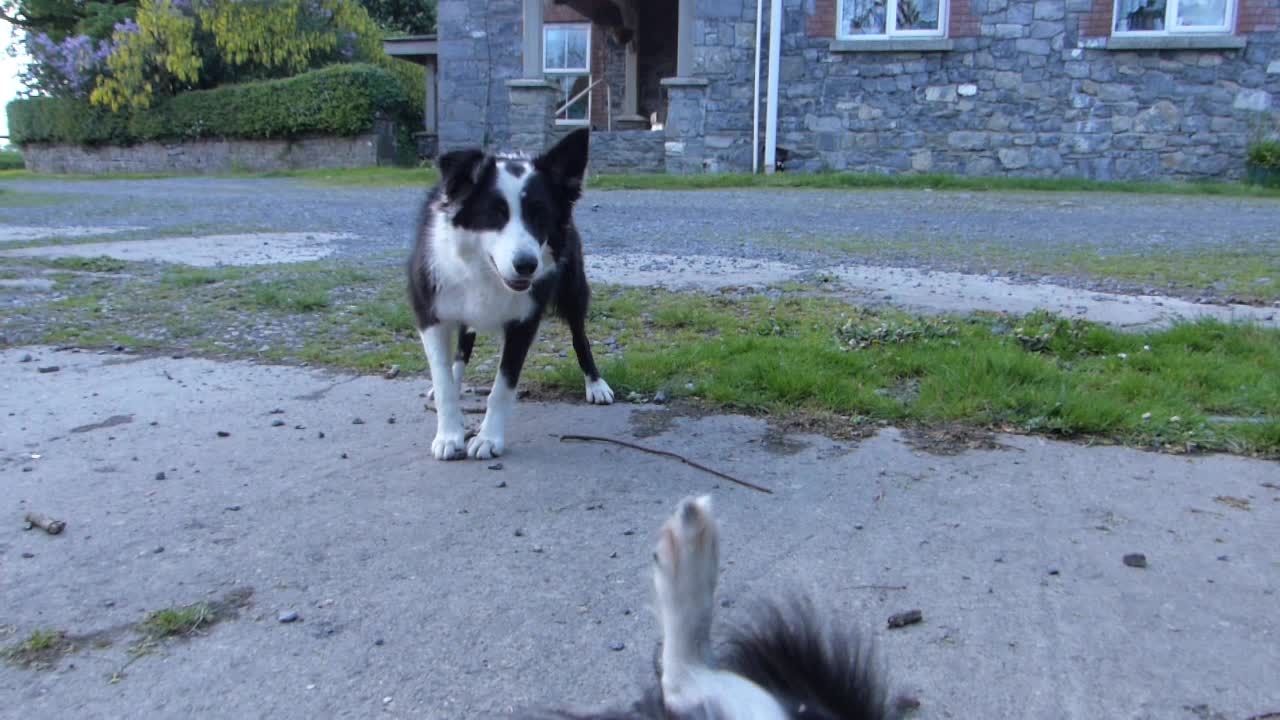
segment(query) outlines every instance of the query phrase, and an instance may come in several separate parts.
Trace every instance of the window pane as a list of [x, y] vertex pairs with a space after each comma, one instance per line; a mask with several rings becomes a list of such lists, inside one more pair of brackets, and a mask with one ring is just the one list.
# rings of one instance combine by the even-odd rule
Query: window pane
[[844, 0], [842, 7], [842, 14], [841, 21], [843, 33], [849, 35], [882, 34], [886, 32], [885, 0]]
[[[586, 89], [589, 84], [589, 76], [581, 75], [561, 75], [553, 79], [560, 85], [560, 92], [556, 107], [562, 106], [572, 98]], [[585, 94], [557, 116], [561, 120], [588, 120], [589, 94]]]
[[897, 0], [897, 13], [896, 17], [897, 29], [902, 30], [937, 30], [939, 26], [939, 0]]
[[1166, 9], [1166, 0], [1117, 0], [1115, 18], [1115, 30], [1123, 32], [1128, 31], [1155, 31], [1164, 30], [1164, 24]]
[[587, 60], [588, 30], [578, 28], [566, 30], [566, 62], [565, 67], [571, 69], [584, 69], [588, 67]]
[[565, 30], [546, 26], [544, 38], [545, 69], [563, 69], [565, 65]]
[[1180, 0], [1178, 7], [1178, 17], [1176, 21], [1178, 27], [1202, 27], [1207, 26], [1218, 27], [1226, 25], [1226, 0]]

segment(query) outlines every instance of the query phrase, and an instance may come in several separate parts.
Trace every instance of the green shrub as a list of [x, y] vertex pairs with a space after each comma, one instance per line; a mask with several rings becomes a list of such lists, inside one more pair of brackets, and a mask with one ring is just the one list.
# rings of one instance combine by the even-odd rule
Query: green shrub
[[376, 115], [387, 115], [407, 124], [421, 115], [421, 107], [412, 107], [401, 80], [388, 69], [365, 64], [343, 64], [324, 68], [285, 79], [228, 85], [209, 90], [187, 92], [158, 102], [148, 109], [113, 112], [71, 99], [35, 98], [12, 101], [7, 108], [12, 141], [16, 143], [57, 143], [126, 145], [153, 140], [172, 140], [220, 137], [247, 139], [295, 138], [310, 135], [352, 136], [369, 130]]
[[1280, 169], [1280, 141], [1274, 140], [1253, 142], [1248, 148], [1247, 157], [1248, 163], [1260, 167]]
[[22, 154], [18, 150], [0, 150], [0, 170], [19, 170], [24, 168], [24, 160]]
[[405, 93], [412, 118], [406, 116], [405, 127], [411, 132], [422, 131], [423, 127], [426, 98], [426, 76], [424, 67], [413, 62], [398, 58], [388, 57], [384, 60], [379, 62], [380, 66], [385, 68], [396, 77]]

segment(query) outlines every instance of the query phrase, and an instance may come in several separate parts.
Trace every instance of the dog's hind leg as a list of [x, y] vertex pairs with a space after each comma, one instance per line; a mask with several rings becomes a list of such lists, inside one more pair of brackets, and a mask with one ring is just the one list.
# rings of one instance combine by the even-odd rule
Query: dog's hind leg
[[430, 369], [436, 406], [437, 424], [436, 435], [432, 443], [432, 454], [437, 459], [446, 460], [459, 459], [465, 455], [465, 434], [457, 387], [454, 382], [450, 360], [450, 347], [455, 325], [438, 323], [419, 330]]
[[654, 557], [654, 581], [662, 638], [661, 689], [666, 710], [679, 717], [710, 718], [716, 720], [783, 720], [786, 716], [778, 702], [760, 687], [740, 676], [713, 668], [710, 636], [718, 571], [718, 530], [710, 509], [710, 498], [704, 497], [682, 499], [673, 516], [662, 527]]
[[507, 422], [516, 402], [516, 388], [525, 359], [538, 329], [540, 318], [536, 316], [523, 322], [509, 324], [505, 330], [499, 370], [487, 400], [486, 412], [478, 433], [467, 443], [467, 456], [478, 459], [487, 459], [501, 455], [505, 448], [505, 431]]

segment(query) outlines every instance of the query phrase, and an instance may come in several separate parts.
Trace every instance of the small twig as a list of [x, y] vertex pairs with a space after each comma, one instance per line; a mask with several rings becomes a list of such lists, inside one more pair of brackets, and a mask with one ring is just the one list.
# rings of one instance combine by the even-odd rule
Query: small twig
[[907, 590], [907, 585], [856, 585], [849, 589], [853, 589], [895, 590]]
[[597, 436], [579, 435], [563, 435], [559, 437], [562, 442], [569, 441], [606, 442], [652, 454], [672, 458], [690, 466], [726, 480], [766, 494], [773, 494], [772, 490], [734, 477], [719, 471], [707, 467], [673, 452], [649, 448], [618, 439]]
[[65, 528], [65, 521], [55, 520], [34, 512], [28, 512], [25, 516], [25, 522], [29, 523], [33, 526], [38, 527], [44, 530], [49, 534], [54, 535], [60, 534]]

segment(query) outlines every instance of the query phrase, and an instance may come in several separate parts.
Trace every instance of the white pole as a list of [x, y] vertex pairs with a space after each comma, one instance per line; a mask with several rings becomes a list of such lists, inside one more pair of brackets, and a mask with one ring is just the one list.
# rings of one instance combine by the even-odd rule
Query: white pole
[[760, 91], [760, 72], [763, 11], [763, 0], [757, 0], [755, 38], [753, 108], [752, 155], [752, 173], [756, 175], [759, 171], [759, 113]]
[[782, 0], [770, 0], [771, 6], [769, 45], [769, 64], [767, 86], [766, 113], [766, 130], [764, 168], [766, 174], [774, 174], [776, 167], [776, 150], [778, 103], [778, 81], [780, 58], [780, 45], [782, 30]]

